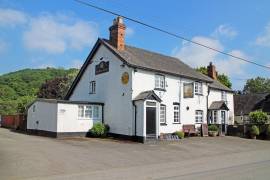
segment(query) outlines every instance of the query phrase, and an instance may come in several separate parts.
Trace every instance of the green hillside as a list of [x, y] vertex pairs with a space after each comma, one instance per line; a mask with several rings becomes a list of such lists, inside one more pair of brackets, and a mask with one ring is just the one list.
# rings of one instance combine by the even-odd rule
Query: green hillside
[[13, 114], [22, 111], [26, 104], [27, 104], [35, 99], [41, 85], [47, 81], [45, 80], [50, 80], [59, 77], [75, 77], [78, 71], [77, 69], [64, 69], [49, 68], [45, 69], [26, 69], [1, 75], [0, 78], [0, 115], [7, 114]]

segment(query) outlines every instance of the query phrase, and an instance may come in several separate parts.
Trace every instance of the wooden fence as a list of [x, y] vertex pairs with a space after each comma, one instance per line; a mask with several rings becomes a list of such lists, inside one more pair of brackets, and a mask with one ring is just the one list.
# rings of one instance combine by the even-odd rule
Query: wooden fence
[[9, 128], [11, 129], [22, 130], [26, 130], [26, 116], [23, 114], [18, 114], [14, 115], [5, 115], [1, 116], [1, 127]]

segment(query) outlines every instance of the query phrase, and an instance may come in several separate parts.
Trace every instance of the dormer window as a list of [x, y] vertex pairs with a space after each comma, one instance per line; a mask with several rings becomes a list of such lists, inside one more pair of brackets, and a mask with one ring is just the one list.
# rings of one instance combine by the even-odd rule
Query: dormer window
[[203, 93], [203, 89], [202, 82], [195, 82], [194, 91], [195, 91], [195, 95], [202, 95]]
[[160, 89], [164, 90], [165, 88], [165, 76], [157, 74], [155, 76], [155, 89]]

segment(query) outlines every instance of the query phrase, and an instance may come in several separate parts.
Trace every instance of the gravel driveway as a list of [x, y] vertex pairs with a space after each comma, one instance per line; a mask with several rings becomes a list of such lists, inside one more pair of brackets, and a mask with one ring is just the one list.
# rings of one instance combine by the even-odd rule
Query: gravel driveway
[[55, 139], [33, 136], [12, 132], [6, 129], [0, 128], [0, 179], [88, 179], [208, 179], [269, 179], [270, 175], [270, 141], [251, 140], [234, 137], [218, 137], [214, 138], [206, 137], [197, 137], [187, 138], [179, 142], [166, 144], [142, 144], [124, 141], [118, 141], [102, 139], [79, 138], [67, 139]]

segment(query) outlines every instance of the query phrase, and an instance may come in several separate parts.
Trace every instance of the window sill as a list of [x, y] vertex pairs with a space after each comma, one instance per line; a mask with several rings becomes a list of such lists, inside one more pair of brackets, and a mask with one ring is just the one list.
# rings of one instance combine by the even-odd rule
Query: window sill
[[181, 122], [175, 122], [172, 124], [181, 124]]
[[167, 124], [165, 123], [160, 123], [160, 126], [167, 126]]
[[160, 88], [154, 88], [154, 90], [160, 91], [164, 91], [165, 93], [166, 89]]
[[195, 95], [199, 96], [203, 96], [203, 94], [195, 93]]
[[88, 93], [91, 94], [97, 94], [95, 93]]

